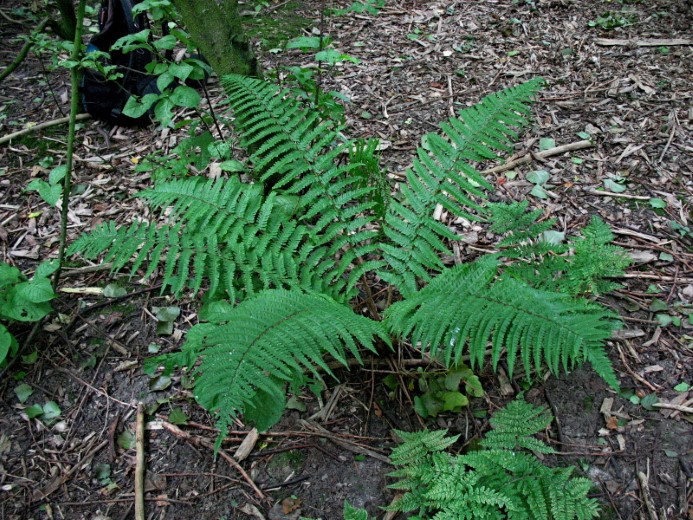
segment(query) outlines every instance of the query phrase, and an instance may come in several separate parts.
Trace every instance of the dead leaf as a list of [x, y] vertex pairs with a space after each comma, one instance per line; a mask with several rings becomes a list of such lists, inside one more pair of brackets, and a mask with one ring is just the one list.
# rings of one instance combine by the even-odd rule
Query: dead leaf
[[282, 500], [282, 512], [287, 515], [297, 510], [301, 506], [302, 500], [298, 498], [288, 497]]
[[234, 454], [234, 458], [239, 462], [245, 460], [250, 454], [253, 450], [256, 444], [259, 437], [259, 431], [254, 427], [251, 431], [249, 431], [239, 446]]

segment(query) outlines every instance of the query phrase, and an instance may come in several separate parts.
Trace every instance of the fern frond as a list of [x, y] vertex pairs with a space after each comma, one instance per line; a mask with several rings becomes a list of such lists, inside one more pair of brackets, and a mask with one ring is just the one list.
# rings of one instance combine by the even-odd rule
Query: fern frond
[[484, 448], [493, 449], [514, 450], [521, 448], [539, 453], [552, 454], [554, 450], [533, 436], [542, 431], [551, 423], [552, 417], [547, 409], [533, 406], [522, 399], [516, 399], [494, 414], [490, 422], [493, 429], [487, 433], [481, 444]]
[[491, 257], [474, 263], [457, 266], [446, 271], [431, 281], [428, 286], [403, 301], [393, 304], [385, 313], [385, 322], [392, 333], [402, 337], [410, 337], [413, 344], [420, 343], [422, 351], [429, 351], [432, 356], [438, 355], [447, 366], [459, 364], [466, 345], [472, 366], [481, 366], [487, 346], [491, 342], [493, 368], [497, 367], [502, 351], [507, 350], [508, 371], [513, 372], [517, 357], [520, 357], [525, 367], [539, 369], [544, 362], [555, 375], [561, 367], [566, 371], [576, 363], [591, 362], [594, 370], [612, 387], [618, 388], [618, 382], [603, 350], [604, 341], [610, 337], [614, 325], [608, 312], [589, 302], [572, 299], [567, 295], [536, 290], [510, 278], [495, 279], [499, 262]]
[[211, 294], [222, 289], [232, 301], [250, 296], [261, 290], [275, 288], [295, 288], [311, 291], [318, 291], [344, 301], [348, 298], [356, 281], [350, 282], [345, 274], [350, 268], [349, 262], [359, 254], [367, 254], [369, 250], [367, 245], [344, 254], [341, 264], [335, 260], [337, 238], [332, 242], [317, 234], [315, 226], [309, 227], [291, 218], [276, 192], [264, 197], [259, 186], [244, 184], [235, 179], [217, 181], [197, 178], [188, 178], [161, 183], [151, 190], [146, 190], [137, 195], [148, 200], [152, 206], [171, 210], [170, 225], [136, 221], [128, 227], [117, 227], [112, 223], [103, 224], [91, 232], [83, 235], [70, 246], [69, 254], [80, 253], [90, 259], [105, 253], [104, 261], [113, 262], [113, 270], [117, 270], [132, 262], [131, 273], [135, 273], [142, 265], [149, 265], [143, 277], [149, 276], [160, 263], [163, 268], [163, 285], [178, 294], [186, 288], [197, 292], [207, 280]]
[[[359, 272], [381, 268], [385, 262], [366, 258], [377, 248], [374, 242], [377, 236], [374, 222], [378, 203], [372, 196], [377, 187], [363, 184], [357, 173], [360, 167], [358, 163], [336, 166], [337, 160], [354, 145], [348, 142], [337, 145], [341, 127], [333, 122], [319, 119], [319, 115], [313, 110], [302, 107], [300, 102], [292, 97], [291, 92], [256, 79], [235, 75], [224, 76], [223, 82], [230, 106], [236, 118], [235, 124], [244, 139], [242, 144], [251, 150], [250, 162], [263, 181], [278, 177], [274, 187], [299, 196], [296, 218], [311, 228], [311, 241], [316, 244], [329, 244], [329, 248], [323, 258], [313, 264], [313, 270], [321, 276], [328, 274], [333, 281], [347, 277], [347, 290], [352, 291], [359, 277], [350, 273], [355, 260], [363, 266]], [[334, 256], [340, 256], [340, 262], [334, 263]], [[263, 143], [256, 149], [252, 148], [255, 143]]]
[[195, 397], [202, 406], [219, 414], [219, 427], [224, 433], [230, 420], [243, 413], [257, 391], [261, 390], [278, 399], [283, 399], [284, 389], [281, 382], [290, 382], [295, 374], [305, 369], [317, 374], [317, 366], [331, 375], [330, 369], [322, 357], [328, 354], [346, 366], [348, 354], [360, 360], [359, 345], [375, 352], [374, 339], [378, 338], [389, 345], [389, 339], [381, 324], [355, 314], [350, 308], [321, 295], [281, 290], [268, 290], [242, 302], [229, 313], [227, 324], [203, 328], [204, 333], [189, 336], [185, 349], [191, 349], [202, 357], [202, 361], [195, 371]]
[[382, 278], [395, 285], [406, 295], [416, 291], [418, 278], [428, 282], [430, 276], [429, 271], [440, 272], [443, 266], [437, 255], [448, 251], [445, 240], [455, 238], [454, 234], [433, 218], [434, 209], [439, 204], [456, 216], [478, 220], [474, 213], [485, 213], [480, 202], [485, 198], [485, 192], [494, 189], [469, 163], [498, 158], [496, 153], [508, 151], [517, 136], [517, 130], [526, 124], [529, 111], [529, 102], [543, 82], [539, 78], [486, 97], [478, 104], [462, 111], [459, 116], [441, 124], [442, 136], [432, 133], [425, 136], [411, 167], [406, 173], [407, 183], [395, 201], [390, 204], [385, 219], [384, 234], [392, 244], [383, 249], [388, 268], [380, 273]]
[[[482, 442], [480, 450], [454, 456], [440, 450], [448, 440], [439, 432], [421, 432], [415, 435], [401, 435], [405, 442], [393, 450], [393, 462], [398, 469], [390, 475], [402, 479], [389, 487], [406, 491], [402, 497], [386, 509], [391, 511], [418, 512], [414, 518], [449, 520], [469, 519], [528, 520], [588, 520], [599, 515], [598, 503], [587, 496], [590, 486], [589, 480], [572, 477], [573, 468], [550, 468], [544, 465], [531, 453], [514, 449], [523, 446], [532, 450], [537, 444], [528, 441], [531, 435], [544, 428], [553, 419], [545, 409], [535, 407], [519, 399], [496, 413], [491, 421], [493, 429]], [[410, 447], [417, 454], [413, 458], [405, 455]], [[528, 426], [522, 424], [523, 414], [528, 418]], [[545, 453], [547, 447], [535, 439]]]

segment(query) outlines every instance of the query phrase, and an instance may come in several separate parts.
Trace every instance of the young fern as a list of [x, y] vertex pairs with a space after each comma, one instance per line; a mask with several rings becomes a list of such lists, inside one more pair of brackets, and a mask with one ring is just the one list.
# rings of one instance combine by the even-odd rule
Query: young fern
[[599, 516], [598, 502], [586, 496], [592, 484], [588, 479], [572, 476], [573, 468], [550, 468], [543, 465], [534, 455], [517, 449], [524, 448], [544, 453], [552, 453], [552, 449], [533, 435], [545, 429], [553, 418], [545, 410], [532, 406], [520, 398], [496, 413], [491, 422], [493, 428], [481, 442], [481, 449], [460, 455], [451, 455], [445, 451], [458, 437], [445, 437], [446, 431], [426, 431], [413, 433], [397, 432], [404, 442], [391, 453], [391, 462], [399, 468], [389, 475], [399, 479], [391, 488], [406, 492], [387, 510], [417, 513], [412, 518], [423, 520], [495, 519], [522, 520], [586, 520]]

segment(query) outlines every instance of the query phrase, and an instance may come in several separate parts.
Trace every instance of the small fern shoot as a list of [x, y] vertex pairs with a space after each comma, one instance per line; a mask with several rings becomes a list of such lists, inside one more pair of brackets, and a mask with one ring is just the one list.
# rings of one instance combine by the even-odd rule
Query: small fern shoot
[[573, 468], [550, 468], [545, 466], [531, 453], [516, 450], [524, 447], [544, 453], [553, 451], [533, 435], [544, 429], [552, 419], [546, 410], [532, 406], [523, 400], [518, 399], [496, 413], [491, 422], [493, 429], [481, 443], [481, 450], [454, 456], [445, 451], [458, 437], [445, 437], [445, 431], [426, 431], [414, 433], [396, 432], [405, 441], [393, 450], [390, 461], [399, 468], [389, 475], [400, 480], [389, 487], [406, 492], [386, 510], [417, 513], [412, 518], [431, 520], [487, 519], [530, 520], [588, 520], [599, 515], [598, 502], [586, 496], [592, 484], [586, 478], [572, 477]]

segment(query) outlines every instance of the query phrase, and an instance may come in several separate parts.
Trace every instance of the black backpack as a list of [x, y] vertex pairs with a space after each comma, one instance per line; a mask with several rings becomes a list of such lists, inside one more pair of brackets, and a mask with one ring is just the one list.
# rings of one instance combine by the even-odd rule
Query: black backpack
[[136, 119], [124, 115], [122, 111], [131, 95], [142, 96], [149, 93], [159, 93], [156, 83], [156, 77], [146, 73], [146, 65], [154, 59], [150, 51], [141, 48], [127, 53], [110, 49], [119, 38], [151, 28], [145, 12], [133, 16], [132, 9], [139, 0], [102, 0], [99, 16], [99, 33], [93, 36], [88, 45], [87, 52], [99, 50], [108, 53], [110, 57], [106, 64], [116, 65], [118, 72], [122, 73], [122, 77], [116, 80], [109, 80], [99, 72], [89, 69], [84, 70], [80, 88], [83, 109], [97, 119], [121, 126], [142, 126], [151, 123], [150, 112]]

